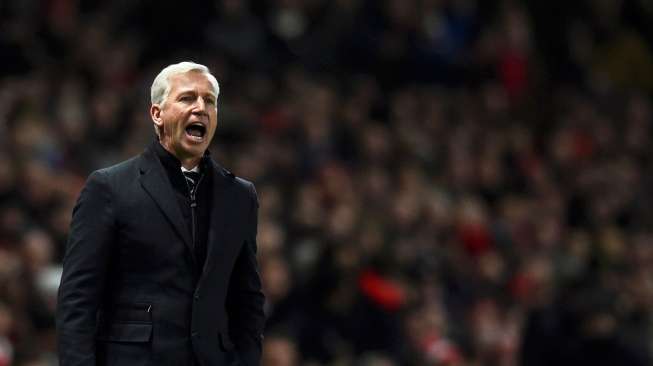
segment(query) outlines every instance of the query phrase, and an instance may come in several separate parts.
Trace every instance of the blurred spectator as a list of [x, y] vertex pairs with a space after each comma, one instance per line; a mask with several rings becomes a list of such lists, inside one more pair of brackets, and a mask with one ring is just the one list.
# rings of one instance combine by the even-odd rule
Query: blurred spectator
[[11, 365], [14, 359], [14, 348], [12, 343], [10, 339], [10, 332], [13, 325], [12, 323], [13, 321], [10, 311], [4, 303], [0, 303], [0, 365], [5, 366]]
[[292, 339], [278, 335], [269, 335], [265, 340], [262, 358], [262, 365], [269, 366], [295, 366], [300, 364], [299, 354], [295, 343]]

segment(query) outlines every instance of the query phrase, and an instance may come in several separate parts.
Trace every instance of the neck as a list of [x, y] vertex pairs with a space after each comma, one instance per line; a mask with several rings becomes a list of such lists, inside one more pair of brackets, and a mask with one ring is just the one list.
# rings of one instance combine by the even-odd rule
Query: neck
[[184, 159], [180, 159], [181, 164], [185, 169], [190, 170], [197, 166], [200, 162], [201, 158], [198, 158], [194, 157], [192, 158]]
[[201, 156], [190, 156], [180, 153], [176, 151], [168, 144], [162, 141], [159, 141], [164, 148], [166, 150], [176, 157], [180, 162], [185, 169], [190, 170], [195, 167], [199, 164], [201, 160]]

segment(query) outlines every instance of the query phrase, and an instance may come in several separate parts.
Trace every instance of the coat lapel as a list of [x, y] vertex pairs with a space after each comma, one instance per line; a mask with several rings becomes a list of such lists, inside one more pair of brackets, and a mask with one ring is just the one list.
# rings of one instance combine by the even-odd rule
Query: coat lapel
[[233, 228], [230, 221], [234, 219], [229, 215], [229, 211], [234, 208], [234, 194], [232, 194], [233, 184], [231, 175], [211, 159], [214, 189], [207, 244], [207, 257], [202, 276], [202, 280], [213, 266], [216, 257], [223, 257], [227, 248], [226, 244], [230, 242], [229, 237]]
[[176, 232], [183, 241], [190, 251], [195, 262], [196, 260], [192, 246], [192, 242], [190, 234], [185, 226], [185, 222], [178, 204], [175, 198], [171, 183], [162, 165], [156, 156], [149, 149], [143, 155], [144, 160], [141, 169], [140, 183], [155, 202], [168, 220]]

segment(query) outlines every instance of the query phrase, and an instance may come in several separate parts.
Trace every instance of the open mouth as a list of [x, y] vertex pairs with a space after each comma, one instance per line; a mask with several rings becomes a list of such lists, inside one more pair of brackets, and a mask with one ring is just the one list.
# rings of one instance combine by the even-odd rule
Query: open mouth
[[204, 140], [203, 139], [206, 133], [206, 128], [203, 124], [199, 123], [193, 123], [189, 125], [188, 125], [185, 130], [188, 137], [189, 137], [193, 140], [198, 141]]

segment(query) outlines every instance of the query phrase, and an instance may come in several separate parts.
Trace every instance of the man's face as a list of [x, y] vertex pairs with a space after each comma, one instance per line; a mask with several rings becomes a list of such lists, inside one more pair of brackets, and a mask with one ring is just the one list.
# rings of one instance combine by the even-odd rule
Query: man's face
[[214, 92], [213, 87], [206, 75], [195, 71], [190, 71], [169, 77], [170, 92], [162, 105], [153, 104], [150, 111], [152, 118], [159, 127], [161, 144], [181, 160], [192, 158], [200, 158], [208, 147], [214, 135], [217, 125], [217, 97]]

